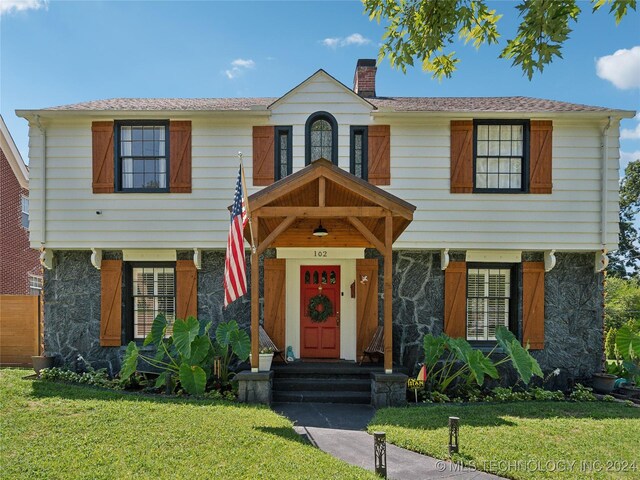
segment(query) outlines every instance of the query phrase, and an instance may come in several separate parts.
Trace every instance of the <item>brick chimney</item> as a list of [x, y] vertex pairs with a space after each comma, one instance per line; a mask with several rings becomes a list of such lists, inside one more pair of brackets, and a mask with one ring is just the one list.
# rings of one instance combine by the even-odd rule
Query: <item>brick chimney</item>
[[376, 97], [375, 80], [377, 68], [375, 59], [359, 59], [357, 62], [354, 78], [354, 84], [353, 89], [356, 94], [362, 97]]

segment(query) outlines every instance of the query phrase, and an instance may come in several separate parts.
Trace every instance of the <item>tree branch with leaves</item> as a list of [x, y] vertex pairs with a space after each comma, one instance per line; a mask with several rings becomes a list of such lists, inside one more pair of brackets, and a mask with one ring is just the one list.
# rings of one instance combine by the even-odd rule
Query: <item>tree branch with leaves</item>
[[[379, 51], [379, 62], [387, 56], [392, 66], [406, 72], [407, 66], [413, 66], [415, 61], [421, 62], [423, 70], [432, 72], [434, 78], [451, 77], [459, 62], [456, 52], [452, 48], [457, 36], [467, 44], [471, 42], [477, 49], [484, 45], [498, 44], [500, 36], [498, 24], [503, 15], [488, 7], [484, 0], [363, 0], [365, 11], [371, 20], [387, 22], [382, 45]], [[562, 47], [572, 32], [572, 25], [578, 21], [581, 10], [577, 0], [523, 0], [515, 6], [522, 20], [518, 27], [515, 37], [507, 41], [499, 57], [512, 60], [512, 65], [520, 67], [529, 79], [556, 58], [562, 58]], [[590, 0], [593, 13], [609, 4], [609, 13], [614, 15], [617, 24], [632, 10], [636, 10], [638, 0]], [[513, 2], [504, 2], [500, 5], [509, 5]]]

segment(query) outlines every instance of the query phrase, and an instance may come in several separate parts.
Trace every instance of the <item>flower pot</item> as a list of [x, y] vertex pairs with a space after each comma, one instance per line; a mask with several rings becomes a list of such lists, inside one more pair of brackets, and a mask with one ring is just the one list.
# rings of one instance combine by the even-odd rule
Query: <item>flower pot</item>
[[592, 375], [592, 382], [594, 390], [600, 393], [608, 394], [613, 391], [615, 382], [617, 378], [617, 376], [611, 374], [603, 373], [597, 373]]
[[[271, 353], [261, 354], [263, 353], [259, 354], [259, 371], [269, 371], [271, 368], [271, 366], [273, 358], [273, 353]], [[250, 363], [251, 361], [252, 356], [250, 353]]]
[[53, 368], [54, 357], [38, 356], [32, 356], [32, 362], [35, 373], [39, 375], [41, 370], [47, 368]]

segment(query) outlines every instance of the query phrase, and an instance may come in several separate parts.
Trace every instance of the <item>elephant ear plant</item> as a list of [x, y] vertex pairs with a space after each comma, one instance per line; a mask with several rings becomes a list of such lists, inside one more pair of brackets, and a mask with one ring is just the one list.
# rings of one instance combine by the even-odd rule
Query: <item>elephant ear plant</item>
[[[475, 383], [479, 386], [483, 385], [487, 376], [496, 380], [499, 376], [497, 367], [510, 361], [522, 381], [527, 385], [534, 376], [544, 377], [537, 362], [520, 343], [511, 332], [504, 327], [499, 327], [496, 331], [496, 346], [486, 355], [479, 350], [473, 348], [464, 338], [452, 338], [442, 334], [438, 336], [426, 335], [423, 342], [427, 375], [427, 388], [442, 393], [460, 386]], [[504, 357], [496, 361], [491, 358], [499, 347]]]
[[208, 333], [213, 323], [191, 317], [184, 320], [176, 319], [173, 325], [172, 336], [166, 337], [168, 323], [164, 315], [160, 314], [155, 318], [150, 332], [144, 340], [144, 346], [152, 345], [156, 347], [155, 356], [147, 355], [134, 341], [128, 344], [120, 374], [121, 380], [127, 380], [137, 369], [140, 360], [160, 371], [155, 387], [172, 386], [175, 378], [186, 392], [193, 395], [203, 394], [215, 364], [219, 366], [215, 373], [221, 382], [226, 383], [230, 378], [228, 367], [234, 355], [242, 361], [247, 359], [250, 347], [249, 337], [246, 332], [240, 330], [235, 320], [220, 324], [216, 331], [216, 339], [214, 343]]
[[621, 358], [616, 365], [620, 371], [620, 376], [627, 378], [629, 381], [633, 381], [636, 385], [640, 385], [640, 334], [635, 330], [639, 330], [640, 325], [629, 322], [619, 328], [616, 334], [616, 346]]

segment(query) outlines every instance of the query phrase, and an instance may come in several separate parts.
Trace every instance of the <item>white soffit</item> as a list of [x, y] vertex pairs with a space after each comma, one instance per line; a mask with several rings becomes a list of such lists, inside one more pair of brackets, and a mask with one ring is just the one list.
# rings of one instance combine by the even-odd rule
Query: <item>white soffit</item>
[[277, 258], [306, 259], [320, 260], [339, 259], [351, 259], [364, 258], [364, 248], [320, 248], [297, 247], [293, 248], [276, 248]]
[[177, 261], [177, 254], [175, 250], [144, 249], [126, 249], [122, 251], [123, 253], [123, 261]]
[[507, 263], [521, 263], [522, 251], [494, 250], [467, 250], [466, 255], [466, 262], [484, 262]]

